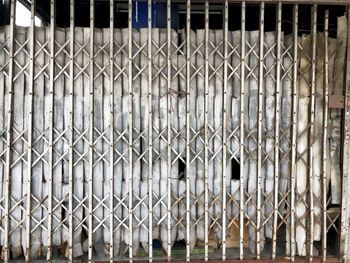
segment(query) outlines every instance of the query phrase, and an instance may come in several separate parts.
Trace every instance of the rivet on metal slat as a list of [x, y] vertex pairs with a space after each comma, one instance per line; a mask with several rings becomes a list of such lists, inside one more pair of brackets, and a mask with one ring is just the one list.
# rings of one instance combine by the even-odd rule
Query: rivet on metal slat
[[109, 91], [110, 95], [109, 100], [109, 112], [110, 110], [109, 119], [109, 131], [110, 135], [109, 142], [110, 146], [109, 151], [109, 174], [110, 178], [109, 189], [110, 187], [109, 196], [110, 199], [109, 204], [109, 246], [110, 244], [109, 253], [109, 257], [110, 263], [113, 263], [114, 259], [114, 213], [114, 63], [113, 59], [114, 55], [114, 0], [110, 0], [110, 19], [109, 42]]
[[292, 99], [293, 103], [292, 110], [292, 138], [291, 161], [291, 217], [290, 221], [291, 241], [290, 243], [291, 247], [290, 252], [291, 250], [291, 259], [294, 263], [295, 257], [296, 246], [295, 239], [295, 198], [296, 176], [295, 178], [296, 172], [296, 155], [297, 147], [296, 143], [297, 137], [297, 109], [298, 105], [297, 94], [297, 88], [298, 82], [297, 84], [298, 68], [298, 5], [295, 4], [293, 7], [293, 84]]
[[54, 111], [54, 84], [55, 74], [54, 70], [55, 66], [55, 0], [51, 0], [50, 7], [50, 64], [49, 69], [50, 73], [49, 86], [50, 92], [49, 90], [50, 95], [49, 124], [49, 160], [48, 164], [49, 168], [49, 180], [48, 185], [49, 189], [48, 192], [48, 232], [47, 230], [48, 237], [48, 241], [47, 260], [52, 260], [52, 235], [53, 225], [52, 227], [53, 217], [52, 215], [53, 211], [53, 152], [54, 130], [53, 124], [54, 125], [53, 117]]
[[15, 45], [14, 32], [16, 12], [16, 0], [12, 0], [10, 4], [10, 40], [9, 59], [10, 57], [9, 66], [9, 73], [8, 81], [9, 79], [8, 102], [8, 109], [7, 126], [7, 130], [8, 130], [6, 139], [7, 145], [6, 156], [5, 179], [5, 191], [4, 195], [5, 197], [5, 201], [4, 230], [4, 245], [3, 247], [4, 261], [8, 263], [10, 254], [9, 247], [10, 223], [10, 194], [11, 172], [11, 164], [12, 160], [11, 156], [12, 150], [12, 141], [13, 105], [13, 91], [14, 69], [14, 49]]
[[246, 4], [244, 0], [241, 5], [241, 64], [240, 81], [241, 79], [240, 94], [240, 153], [240, 260], [243, 260], [244, 256], [244, 210], [245, 212], [244, 203], [245, 190], [244, 179], [245, 181], [244, 174], [245, 174], [244, 169], [244, 164], [245, 160], [244, 158], [245, 146], [245, 142], [244, 138], [245, 134], [244, 116], [245, 114], [244, 110], [245, 94], [245, 76], [246, 58], [245, 51], [246, 41], [245, 32], [245, 28], [246, 20], [245, 22], [246, 12]]
[[88, 262], [92, 262], [93, 258], [92, 251], [93, 253], [93, 195], [93, 177], [94, 151], [93, 147], [94, 143], [94, 0], [90, 0], [90, 28], [89, 51], [89, 151], [88, 155], [89, 165], [89, 171], [88, 178], [89, 176], [88, 185], [88, 223]]
[[327, 147], [328, 133], [327, 135], [328, 125], [328, 105], [329, 87], [328, 64], [329, 59], [328, 56], [328, 36], [329, 12], [330, 11], [326, 10], [324, 20], [324, 77], [323, 100], [323, 128], [322, 139], [323, 143], [322, 148], [322, 196], [323, 216], [322, 221], [323, 219], [322, 228], [322, 246], [323, 250], [322, 254], [322, 258], [324, 262], [327, 260], [327, 153], [328, 155]]
[[273, 231], [272, 259], [275, 259], [276, 255], [277, 231], [279, 200], [278, 198], [279, 194], [279, 164], [280, 166], [279, 157], [279, 151], [280, 149], [279, 144], [280, 118], [281, 98], [280, 94], [281, 80], [281, 34], [282, 12], [282, 5], [280, 1], [277, 6], [277, 12], [276, 16], [277, 26], [276, 31], [277, 29], [277, 34], [276, 43], [277, 47], [276, 60], [277, 60], [276, 65], [276, 76], [275, 99], [275, 136], [274, 141], [275, 139], [274, 152], [274, 210]]
[[149, 157], [148, 162], [149, 168], [148, 166], [149, 171], [148, 172], [149, 176], [148, 181], [148, 199], [149, 197], [148, 208], [149, 212], [148, 217], [149, 222], [148, 226], [149, 236], [149, 262], [153, 262], [153, 179], [153, 142], [153, 127], [152, 122], [153, 118], [152, 103], [152, 47], [152, 0], [148, 0], [148, 36], [147, 38], [148, 52], [148, 108], [149, 112], [148, 117], [148, 138], [149, 136], [148, 144], [149, 142], [148, 149], [148, 153]]
[[31, 246], [31, 209], [32, 187], [32, 154], [33, 132], [33, 105], [34, 95], [33, 97], [34, 89], [34, 67], [35, 39], [35, 16], [36, 2], [37, 1], [33, 0], [31, 4], [30, 27], [29, 46], [30, 44], [29, 77], [29, 103], [28, 126], [28, 133], [27, 156], [27, 169], [26, 202], [26, 213], [25, 236], [26, 243], [25, 260], [30, 262]]
[[227, 155], [227, 115], [226, 111], [227, 97], [227, 90], [228, 72], [227, 68], [228, 48], [228, 1], [226, 0], [224, 2], [224, 23], [223, 27], [224, 33], [224, 67], [223, 72], [224, 70], [223, 87], [223, 107], [222, 112], [223, 110], [222, 133], [222, 174], [223, 178], [222, 185], [222, 260], [225, 261], [226, 259], [226, 243], [227, 221], [226, 223], [227, 218], [226, 201], [227, 203], [226, 193], [227, 195], [226, 189], [227, 185], [226, 184], [226, 171], [227, 159], [226, 161]]
[[128, 132], [128, 163], [129, 167], [128, 172], [128, 196], [129, 200], [128, 207], [128, 214], [129, 224], [128, 228], [129, 232], [129, 262], [133, 262], [133, 245], [132, 247], [133, 239], [133, 146], [132, 148], [133, 142], [133, 95], [132, 82], [133, 84], [132, 69], [133, 56], [132, 49], [132, 0], [129, 0], [128, 3], [128, 59], [128, 87], [129, 97]]
[[172, 141], [171, 132], [172, 128], [171, 115], [171, 82], [172, 78], [171, 73], [171, 4], [170, 0], [167, 0], [167, 257], [168, 261], [171, 261], [171, 238], [172, 240], [171, 231], [171, 225], [172, 219], [171, 221], [172, 215], [171, 216], [172, 207], [171, 203], [172, 197], [171, 185], [172, 169], [172, 160], [171, 156], [172, 150]]
[[261, 214], [262, 194], [261, 190], [262, 186], [262, 151], [262, 112], [263, 96], [264, 66], [264, 23], [265, 7], [264, 2], [260, 2], [260, 10], [259, 43], [259, 72], [258, 95], [258, 114], [257, 149], [257, 201], [256, 208], [257, 212], [256, 225], [256, 258], [260, 260], [261, 246], [261, 234], [262, 230], [261, 221]]
[[74, 58], [75, 52], [74, 54], [75, 48], [74, 49], [75, 41], [75, 20], [74, 22], [75, 15], [74, 4], [74, 0], [70, 0], [70, 55], [69, 53], [70, 59], [69, 77], [70, 89], [70, 93], [69, 98], [70, 102], [69, 107], [70, 107], [69, 112], [69, 164], [68, 162], [69, 168], [69, 197], [68, 195], [69, 208], [68, 221], [69, 227], [68, 232], [69, 230], [69, 261], [72, 262], [73, 260], [73, 237], [74, 233], [73, 220], [73, 211], [74, 201], [73, 197], [74, 193], [73, 176], [73, 165], [74, 161], [73, 156], [74, 132], [74, 71]]
[[189, 113], [190, 105], [190, 100], [189, 102], [190, 94], [190, 86], [191, 78], [190, 74], [191, 70], [191, 62], [190, 60], [191, 56], [190, 52], [191, 48], [190, 36], [191, 8], [191, 4], [190, 0], [186, 0], [186, 59], [186, 261], [190, 261], [190, 227], [191, 229], [190, 220], [190, 175], [189, 171], [190, 167], [190, 118], [190, 111]]
[[206, 262], [208, 259], [208, 246], [209, 224], [208, 222], [209, 218], [209, 201], [208, 194], [209, 196], [208, 183], [208, 167], [209, 163], [208, 148], [208, 102], [209, 99], [208, 94], [209, 68], [209, 62], [208, 64], [209, 57], [209, 53], [208, 49], [209, 43], [209, 4], [208, 0], [206, 0], [205, 3], [205, 61], [205, 88], [204, 117], [204, 166], [205, 172], [204, 170], [205, 189], [204, 194], [205, 192], [204, 199], [205, 205], [204, 232], [205, 238], [204, 242], [205, 248], [205, 253], [204, 258]]
[[313, 156], [314, 154], [312, 145], [313, 145], [315, 139], [314, 128], [315, 97], [316, 73], [316, 54], [317, 32], [317, 5], [315, 4], [312, 8], [312, 18], [311, 22], [312, 28], [311, 27], [312, 33], [312, 47], [311, 70], [311, 94], [310, 113], [309, 140], [308, 144], [309, 148], [308, 152], [309, 152], [309, 194], [310, 192], [309, 199], [309, 209], [310, 217], [309, 234], [310, 232], [309, 241], [309, 258], [311, 262], [313, 255], [313, 250], [314, 228], [314, 190], [313, 183], [314, 185], [313, 178], [314, 178], [313, 173]]

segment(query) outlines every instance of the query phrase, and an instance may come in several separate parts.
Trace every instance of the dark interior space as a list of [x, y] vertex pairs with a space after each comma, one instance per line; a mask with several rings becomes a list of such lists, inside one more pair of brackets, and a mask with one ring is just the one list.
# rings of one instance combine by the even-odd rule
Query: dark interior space
[[[345, 6], [339, 5], [320, 5], [317, 10], [318, 16], [318, 30], [323, 32], [323, 26], [324, 12], [328, 9], [330, 13], [329, 25], [330, 29], [330, 37], [336, 36], [336, 29], [337, 17], [345, 14]], [[75, 0], [75, 26], [80, 27], [89, 27], [90, 13], [89, 5], [91, 3], [87, 0]], [[95, 26], [98, 28], [105, 28], [109, 26], [109, 8], [109, 0], [95, 0]], [[209, 23], [211, 29], [218, 29], [222, 28], [223, 22], [223, 3], [210, 3], [209, 8]], [[69, 0], [60, 0], [56, 2], [56, 22], [58, 27], [69, 27]], [[128, 7], [126, 1], [115, 2], [115, 28], [123, 28], [128, 26]], [[194, 29], [204, 28], [204, 3], [195, 2], [191, 4], [191, 27]], [[259, 14], [259, 5], [255, 4], [247, 3], [246, 12], [246, 31], [258, 30]], [[311, 5], [299, 5], [299, 33], [309, 33], [311, 21]], [[241, 26], [241, 3], [229, 3], [229, 30], [239, 30]], [[291, 34], [293, 22], [292, 23], [293, 9], [291, 4], [283, 4], [282, 9], [282, 30], [287, 34]], [[272, 4], [265, 4], [265, 31], [271, 31], [275, 30], [276, 24], [276, 5]], [[48, 23], [50, 15], [50, 0], [36, 0], [37, 15], [42, 19], [44, 23]], [[186, 12], [186, 6], [184, 1], [172, 1], [178, 9], [178, 28], [185, 28]], [[9, 0], [0, 1], [0, 15], [2, 24], [9, 24]], [[31, 1], [27, 0], [20, 0], [23, 4], [29, 8]], [[134, 1], [134, 5], [147, 4], [145, 1]], [[165, 18], [166, 12], [160, 14]]]

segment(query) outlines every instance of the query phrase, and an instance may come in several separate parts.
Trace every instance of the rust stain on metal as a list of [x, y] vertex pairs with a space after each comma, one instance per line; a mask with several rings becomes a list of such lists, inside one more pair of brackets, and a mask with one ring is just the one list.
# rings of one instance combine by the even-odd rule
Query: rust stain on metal
[[330, 95], [329, 98], [328, 108], [341, 109], [343, 109], [345, 105], [345, 97], [342, 95]]

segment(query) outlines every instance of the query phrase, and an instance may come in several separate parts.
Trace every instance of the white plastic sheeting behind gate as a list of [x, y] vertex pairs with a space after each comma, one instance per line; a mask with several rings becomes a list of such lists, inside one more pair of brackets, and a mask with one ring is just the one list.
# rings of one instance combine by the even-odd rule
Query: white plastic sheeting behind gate
[[[317, 5], [312, 8], [311, 34], [298, 36], [298, 5], [293, 5], [294, 23], [292, 35], [285, 35], [281, 29], [282, 3], [276, 5], [276, 32], [264, 32], [264, 3], [260, 4], [260, 28], [256, 31], [245, 31], [245, 2], [242, 3], [241, 31], [228, 31], [228, 1], [223, 1], [224, 19], [222, 30], [209, 30], [209, 1], [205, 2], [205, 29], [192, 30], [190, 26], [191, 5], [188, 0], [186, 29], [176, 31], [170, 28], [170, 0], [167, 5], [168, 29], [151, 28], [151, 4], [149, 0], [149, 28], [132, 30], [131, 1], [129, 5], [129, 28], [117, 29], [113, 27], [114, 14], [110, 12], [111, 28], [101, 29], [94, 28], [94, 2], [90, 1], [91, 28], [76, 28], [71, 14], [71, 28], [55, 28], [55, 16], [51, 15], [51, 24], [47, 27], [14, 27], [14, 15], [9, 26], [0, 28], [0, 118], [1, 139], [0, 187], [1, 242], [4, 260], [24, 255], [26, 259], [46, 256], [49, 260], [57, 255], [55, 248], [60, 247], [64, 255], [71, 259], [85, 255], [90, 260], [139, 258], [143, 249], [151, 260], [154, 254], [153, 241], [158, 239], [169, 260], [174, 256], [173, 246], [176, 241], [186, 240], [186, 259], [190, 259], [195, 246], [204, 245], [204, 259], [210, 256], [209, 238], [219, 240], [223, 259], [228, 258], [295, 256], [314, 256], [317, 248], [313, 242], [322, 241], [320, 249], [325, 260], [327, 253], [327, 233], [333, 228], [339, 233], [340, 209], [330, 208], [342, 204], [340, 157], [341, 109], [328, 109], [329, 96], [344, 94], [345, 63], [348, 23], [346, 16], [338, 18], [338, 38], [328, 38], [328, 11], [324, 19], [324, 32], [317, 32]], [[239, 251], [230, 254], [226, 246], [229, 228], [239, 228]], [[248, 248], [243, 244], [248, 236]], [[53, 12], [55, 3], [50, 1]], [[75, 4], [71, 0], [71, 12]], [[32, 7], [32, 19], [36, 13]]]

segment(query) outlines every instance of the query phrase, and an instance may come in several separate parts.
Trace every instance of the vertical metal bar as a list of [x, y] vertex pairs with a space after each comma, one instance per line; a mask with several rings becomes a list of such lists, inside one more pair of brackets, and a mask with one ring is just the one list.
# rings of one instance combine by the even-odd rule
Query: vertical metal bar
[[191, 64], [191, 56], [190, 52], [191, 48], [190, 35], [191, 34], [190, 30], [191, 30], [190, 26], [191, 4], [190, 0], [187, 0], [186, 5], [186, 172], [186, 230], [186, 261], [190, 261], [190, 202], [190, 179], [189, 175], [190, 161], [190, 117], [189, 119], [190, 113], [190, 86], [191, 78], [190, 74]]
[[350, 4], [347, 9], [348, 23], [347, 28], [348, 32], [347, 45], [346, 70], [346, 74], [345, 81], [346, 85], [345, 90], [345, 102], [344, 127], [344, 132], [343, 155], [342, 172], [343, 176], [342, 183], [343, 188], [342, 191], [342, 202], [341, 235], [341, 241], [344, 241], [343, 254], [343, 259], [346, 263], [348, 260], [349, 226], [349, 197], [348, 193], [349, 185], [349, 175], [350, 157], [349, 159], [350, 151], [350, 94], [350, 32]]
[[88, 218], [88, 261], [92, 262], [92, 256], [93, 249], [92, 251], [93, 241], [93, 209], [93, 166], [94, 160], [93, 156], [94, 136], [94, 0], [90, 0], [90, 35], [89, 44], [90, 48], [89, 57], [89, 114], [89, 169], [88, 192], [88, 209], [89, 213]]
[[222, 174], [223, 178], [222, 187], [222, 242], [222, 260], [225, 261], [226, 259], [226, 227], [227, 222], [226, 221], [227, 217], [226, 204], [226, 174], [226, 169], [227, 161], [226, 163], [227, 153], [227, 115], [226, 111], [227, 93], [227, 78], [228, 72], [227, 68], [228, 52], [228, 43], [227, 45], [228, 39], [228, 0], [225, 0], [224, 3], [224, 58], [224, 66], [223, 70], [224, 72], [223, 81], [224, 79], [223, 88], [223, 111], [222, 134]]
[[292, 108], [292, 138], [291, 161], [291, 210], [290, 227], [290, 231], [291, 243], [290, 241], [291, 249], [290, 247], [291, 255], [291, 259], [294, 263], [295, 257], [296, 244], [295, 241], [295, 198], [296, 176], [295, 178], [296, 170], [296, 155], [297, 125], [297, 112], [298, 102], [297, 93], [298, 85], [297, 81], [298, 71], [298, 6], [296, 3], [293, 7], [293, 76], [292, 99], [293, 103]]
[[48, 194], [48, 241], [47, 260], [50, 260], [52, 257], [52, 228], [53, 196], [53, 158], [54, 124], [54, 81], [55, 75], [54, 77], [55, 71], [54, 72], [55, 64], [55, 0], [51, 0], [50, 3], [50, 63], [49, 67], [50, 73], [49, 86], [50, 92], [49, 90], [50, 95], [49, 124], [49, 153], [48, 151], [49, 157], [48, 163], [49, 169], [49, 180], [48, 185], [49, 189]]
[[209, 53], [208, 49], [209, 41], [209, 4], [208, 0], [206, 0], [205, 3], [205, 92], [204, 115], [204, 163], [205, 191], [205, 220], [204, 224], [205, 224], [204, 230], [205, 240], [205, 261], [209, 260], [208, 259], [208, 240], [209, 230], [208, 221], [209, 217], [208, 190], [208, 166], [209, 164], [208, 155], [208, 102], [209, 98], [208, 93], [209, 93], [208, 89], [209, 75]]
[[36, 1], [34, 0], [31, 2], [30, 29], [29, 43], [30, 47], [30, 58], [29, 65], [30, 69], [29, 76], [29, 94], [30, 98], [29, 102], [28, 123], [28, 135], [27, 158], [27, 174], [26, 197], [27, 195], [26, 204], [26, 225], [25, 234], [26, 244], [25, 259], [27, 262], [30, 261], [31, 234], [31, 197], [32, 175], [32, 151], [33, 129], [33, 118], [34, 82], [34, 59], [35, 47], [34, 43], [35, 31], [35, 15]]
[[275, 99], [275, 134], [274, 157], [274, 209], [273, 230], [272, 259], [275, 259], [276, 255], [277, 230], [278, 212], [278, 206], [279, 202], [278, 198], [279, 192], [279, 144], [280, 138], [279, 140], [280, 122], [280, 108], [281, 98], [280, 94], [281, 80], [281, 38], [282, 8], [282, 4], [280, 1], [277, 6], [277, 34], [276, 43], [277, 47], [276, 54], [276, 76]]
[[[70, 0], [70, 63], [69, 74], [70, 78], [69, 79], [70, 85], [69, 98], [70, 102], [69, 117], [69, 127], [70, 131], [69, 136], [69, 212], [68, 216], [69, 224], [69, 261], [72, 262], [73, 260], [73, 237], [74, 233], [73, 218], [73, 211], [74, 201], [73, 197], [74, 193], [73, 176], [73, 165], [74, 161], [73, 156], [74, 132], [74, 62], [75, 28], [75, 23], [74, 19], [75, 17], [74, 0]], [[52, 226], [52, 218], [51, 220], [51, 228]], [[51, 187], [52, 187], [52, 182], [50, 183]]]
[[246, 3], [244, 0], [241, 5], [241, 64], [240, 81], [241, 79], [240, 94], [240, 153], [240, 231], [240, 260], [243, 260], [244, 254], [244, 200], [245, 190], [244, 179], [245, 181], [244, 174], [244, 137], [245, 133], [244, 118], [245, 87], [245, 57], [246, 59], [245, 48], [246, 43], [245, 32]]
[[172, 109], [171, 102], [171, 4], [170, 0], [167, 0], [167, 88], [168, 92], [167, 97], [167, 152], [167, 260], [171, 262], [171, 202], [171, 196], [172, 198], [171, 189], [172, 167], [172, 160], [171, 156], [172, 148], [171, 150], [172, 145], [171, 130], [172, 125], [171, 120], [171, 113]]
[[113, 263], [114, 255], [114, 194], [114, 58], [113, 60], [114, 54], [114, 0], [110, 0], [110, 29], [109, 38], [110, 36], [109, 43], [109, 68], [110, 72], [109, 73], [110, 103], [109, 107], [110, 109], [110, 115], [109, 119], [110, 123], [109, 128], [110, 126], [110, 145], [109, 154], [110, 162], [109, 166], [110, 180], [110, 191], [109, 195], [110, 199], [109, 208], [109, 222], [110, 225], [109, 232], [110, 247], [109, 252], [110, 262]]
[[148, 111], [149, 109], [148, 116], [148, 134], [149, 138], [148, 142], [149, 142], [148, 148], [149, 160], [148, 158], [149, 170], [148, 191], [149, 201], [148, 205], [149, 211], [149, 217], [148, 215], [149, 221], [149, 262], [153, 262], [153, 154], [152, 156], [153, 148], [153, 125], [152, 121], [153, 117], [152, 104], [152, 0], [148, 0], [148, 37], [147, 41], [148, 47]]
[[312, 22], [311, 20], [312, 28], [312, 44], [311, 79], [311, 92], [310, 115], [310, 123], [309, 132], [310, 130], [309, 139], [309, 190], [310, 196], [309, 194], [310, 207], [309, 205], [310, 211], [310, 224], [309, 228], [310, 234], [309, 252], [310, 262], [313, 258], [313, 252], [314, 220], [314, 209], [313, 198], [314, 200], [313, 191], [313, 148], [312, 146], [314, 142], [314, 125], [315, 103], [315, 95], [316, 73], [316, 53], [317, 31], [317, 5], [315, 4], [312, 8]]
[[133, 258], [133, 249], [132, 245], [133, 241], [133, 176], [133, 146], [132, 148], [133, 142], [133, 118], [132, 114], [133, 110], [133, 100], [132, 79], [133, 81], [132, 74], [132, 61], [133, 63], [132, 56], [132, 0], [129, 0], [128, 3], [128, 59], [128, 80], [129, 102], [128, 125], [128, 129], [129, 134], [128, 141], [129, 167], [128, 172], [129, 180], [128, 184], [129, 200], [128, 208], [129, 216], [128, 214], [129, 220], [129, 261], [132, 262]]
[[258, 91], [259, 95], [258, 100], [258, 124], [257, 135], [258, 139], [257, 144], [257, 220], [256, 227], [257, 225], [256, 239], [257, 243], [256, 244], [256, 255], [257, 259], [260, 259], [260, 246], [261, 216], [261, 194], [262, 196], [261, 187], [262, 187], [261, 180], [262, 151], [262, 112], [263, 96], [263, 92], [264, 72], [263, 74], [264, 66], [264, 9], [265, 5], [263, 1], [260, 5], [259, 42], [259, 80]]
[[322, 165], [322, 187], [323, 187], [322, 191], [323, 211], [323, 227], [322, 232], [323, 236], [322, 238], [323, 254], [322, 252], [323, 258], [324, 263], [327, 258], [327, 187], [326, 183], [327, 179], [327, 143], [328, 137], [327, 139], [328, 121], [328, 97], [329, 87], [328, 64], [329, 59], [328, 56], [328, 40], [329, 12], [330, 11], [326, 10], [324, 20], [324, 92], [323, 115], [323, 132], [322, 141], [323, 139], [322, 154], [323, 158]]
[[16, 0], [12, 0], [10, 6], [10, 33], [9, 66], [9, 78], [8, 105], [7, 136], [6, 140], [7, 144], [6, 158], [5, 177], [5, 202], [4, 206], [5, 210], [4, 221], [4, 246], [3, 250], [4, 254], [4, 261], [8, 263], [10, 254], [9, 248], [10, 216], [9, 217], [10, 209], [10, 194], [11, 172], [11, 155], [12, 133], [13, 111], [13, 89], [14, 67], [14, 48], [15, 44], [14, 35], [15, 20]]

